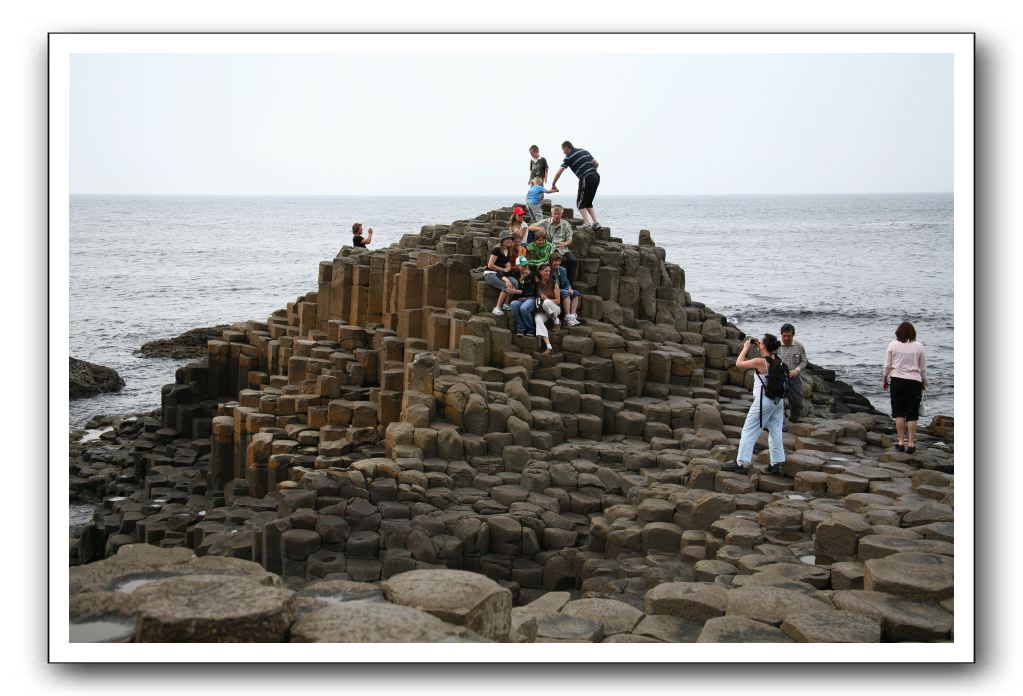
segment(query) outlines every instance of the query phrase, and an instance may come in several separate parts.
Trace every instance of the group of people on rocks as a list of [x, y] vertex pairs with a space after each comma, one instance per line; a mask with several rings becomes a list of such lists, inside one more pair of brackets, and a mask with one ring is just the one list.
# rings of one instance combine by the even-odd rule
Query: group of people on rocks
[[[765, 472], [769, 474], [780, 474], [785, 455], [782, 440], [785, 400], [790, 403], [790, 422], [797, 423], [801, 419], [803, 398], [801, 375], [808, 363], [803, 345], [794, 339], [795, 330], [792, 324], [786, 323], [781, 328], [781, 340], [769, 333], [758, 339], [747, 336], [735, 363], [738, 368], [754, 370], [753, 398], [741, 434], [736, 461], [721, 467], [725, 471], [746, 474], [751, 472], [754, 446], [763, 428], [768, 430], [769, 465]], [[926, 388], [925, 348], [916, 340], [915, 327], [907, 320], [897, 326], [894, 340], [887, 345], [883, 369], [882, 389], [890, 392], [891, 414], [895, 421], [897, 438], [896, 451], [912, 454], [916, 452], [916, 433], [922, 395]], [[754, 344], [758, 349], [759, 357], [748, 357], [749, 350]]]
[[[557, 182], [567, 168], [578, 177], [577, 207], [586, 227], [595, 231], [600, 229], [593, 203], [600, 182], [599, 163], [589, 152], [566, 141], [561, 144], [565, 157], [547, 189], [548, 163], [535, 144], [530, 147], [529, 187], [526, 194], [527, 208], [515, 207], [508, 221], [508, 228], [488, 256], [483, 281], [500, 292], [492, 313], [501, 316], [510, 310], [515, 320], [517, 336], [536, 336], [543, 341], [545, 352], [553, 352], [546, 322], [560, 328], [562, 315], [567, 326], [579, 326], [578, 309], [582, 294], [573, 288], [578, 262], [570, 249], [573, 228], [563, 219], [563, 206], [552, 205], [550, 218], [542, 217], [543, 194], [558, 193]], [[754, 370], [753, 399], [743, 426], [736, 461], [721, 468], [726, 471], [749, 474], [754, 446], [763, 428], [768, 430], [769, 474], [780, 474], [785, 455], [782, 440], [785, 401], [789, 402], [791, 423], [799, 423], [803, 409], [802, 375], [808, 364], [805, 348], [795, 338], [795, 327], [789, 322], [781, 326], [781, 340], [769, 333], [758, 339], [747, 336], [735, 364], [738, 368]], [[887, 345], [881, 388], [890, 392], [891, 410], [896, 426], [897, 452], [916, 453], [916, 433], [922, 395], [926, 388], [924, 350], [911, 323], [903, 321], [895, 331], [896, 339]], [[372, 227], [364, 238], [361, 223], [353, 224], [353, 246], [365, 248], [372, 240]], [[758, 357], [747, 357], [753, 346], [758, 349]]]

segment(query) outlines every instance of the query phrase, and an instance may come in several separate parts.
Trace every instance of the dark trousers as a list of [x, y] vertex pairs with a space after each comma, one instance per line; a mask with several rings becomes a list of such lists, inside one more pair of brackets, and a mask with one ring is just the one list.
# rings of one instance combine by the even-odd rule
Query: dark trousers
[[790, 409], [790, 422], [798, 422], [802, 416], [803, 400], [802, 385], [801, 374], [791, 379], [791, 388], [788, 393], [788, 398]]
[[576, 279], [576, 274], [578, 263], [577, 259], [571, 251], [567, 249], [557, 250], [561, 255], [563, 264], [565, 268], [570, 283], [575, 283]]

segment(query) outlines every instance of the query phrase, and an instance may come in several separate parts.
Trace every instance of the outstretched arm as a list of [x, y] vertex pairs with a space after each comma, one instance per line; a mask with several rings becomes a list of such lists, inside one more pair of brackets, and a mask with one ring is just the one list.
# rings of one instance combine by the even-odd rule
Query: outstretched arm
[[562, 174], [565, 170], [565, 167], [560, 167], [555, 174], [553, 179], [551, 183], [552, 192], [557, 192], [557, 188], [556, 185], [558, 180]]

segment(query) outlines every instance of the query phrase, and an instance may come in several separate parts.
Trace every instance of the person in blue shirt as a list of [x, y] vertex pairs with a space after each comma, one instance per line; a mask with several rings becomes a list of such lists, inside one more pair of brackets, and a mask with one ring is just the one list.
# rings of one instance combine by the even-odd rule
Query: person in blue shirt
[[538, 176], [532, 179], [532, 184], [528, 190], [526, 195], [527, 205], [531, 218], [531, 222], [537, 222], [543, 219], [542, 208], [541, 209], [544, 193], [551, 193], [543, 187], [541, 177]]
[[549, 261], [552, 271], [552, 275], [555, 279], [559, 288], [562, 311], [565, 316], [565, 324], [570, 327], [580, 325], [577, 315], [578, 308], [581, 298], [581, 293], [577, 290], [573, 289], [569, 280], [567, 270], [561, 266], [561, 255], [557, 252], [550, 254]]

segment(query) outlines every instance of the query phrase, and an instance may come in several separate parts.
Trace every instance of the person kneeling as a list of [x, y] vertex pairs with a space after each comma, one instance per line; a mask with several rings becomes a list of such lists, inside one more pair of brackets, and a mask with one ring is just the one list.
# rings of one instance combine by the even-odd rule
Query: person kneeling
[[781, 474], [780, 464], [786, 460], [782, 440], [782, 428], [784, 416], [784, 389], [785, 365], [775, 354], [781, 342], [772, 334], [765, 334], [762, 340], [756, 342], [762, 357], [746, 359], [753, 338], [747, 336], [736, 362], [736, 367], [755, 370], [754, 377], [753, 399], [742, 430], [736, 462], [722, 467], [722, 471], [736, 472], [747, 475], [752, 467], [751, 463], [754, 446], [762, 430], [767, 427], [770, 458], [770, 465], [766, 471], [770, 474]]

